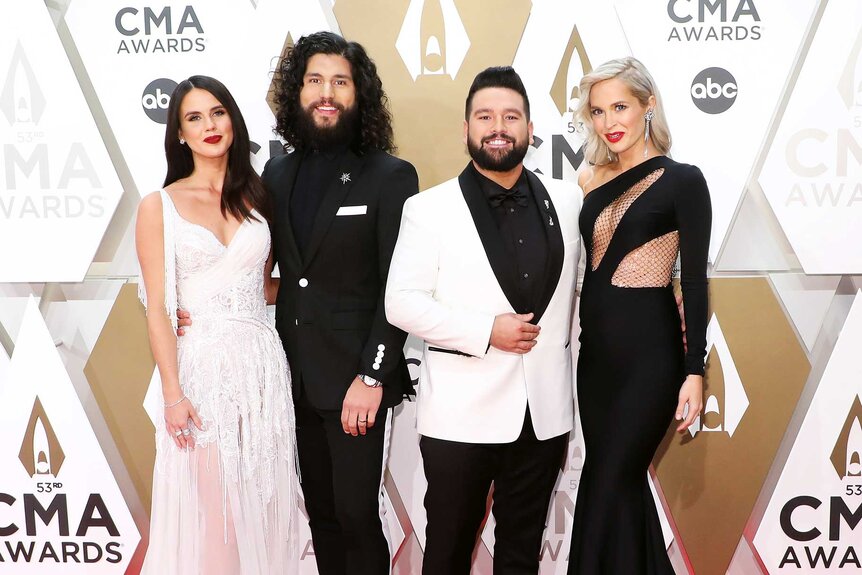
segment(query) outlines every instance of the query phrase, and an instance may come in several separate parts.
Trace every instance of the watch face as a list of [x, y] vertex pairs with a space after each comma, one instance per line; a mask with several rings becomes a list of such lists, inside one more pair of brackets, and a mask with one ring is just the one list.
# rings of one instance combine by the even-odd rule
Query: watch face
[[376, 387], [380, 385], [379, 381], [369, 376], [363, 375], [359, 377], [363, 382], [366, 385], [370, 387]]

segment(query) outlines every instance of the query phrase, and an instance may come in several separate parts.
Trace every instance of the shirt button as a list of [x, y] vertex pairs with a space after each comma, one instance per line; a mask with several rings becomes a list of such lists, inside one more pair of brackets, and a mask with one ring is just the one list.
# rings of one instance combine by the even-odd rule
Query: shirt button
[[301, 287], [307, 287], [309, 283], [307, 279], [305, 278], [300, 278], [298, 282], [298, 285]]
[[513, 208], [509, 208], [509, 212], [512, 213], [516, 212], [515, 211], [515, 209]]
[[522, 239], [518, 239], [518, 243], [520, 244], [524, 244], [524, 240]]
[[526, 279], [530, 276], [529, 275], [528, 273], [524, 273], [523, 276], [524, 279]]

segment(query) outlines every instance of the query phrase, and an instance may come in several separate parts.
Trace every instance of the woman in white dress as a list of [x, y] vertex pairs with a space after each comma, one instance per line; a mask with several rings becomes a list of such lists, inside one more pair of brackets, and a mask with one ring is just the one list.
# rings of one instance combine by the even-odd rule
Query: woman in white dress
[[[266, 314], [266, 301], [274, 301], [278, 280], [271, 278], [269, 199], [250, 162], [248, 133], [239, 109], [227, 89], [215, 79], [196, 75], [178, 84], [169, 104], [165, 143], [168, 168], [163, 191], [145, 196], [138, 209], [136, 241], [142, 276], [141, 300], [148, 306], [147, 321], [150, 344], [161, 376], [164, 406], [164, 425], [157, 427], [150, 538], [142, 573], [164, 575], [297, 573], [295, 431], [288, 367], [281, 343]], [[195, 322], [177, 339], [176, 309], [189, 310]]]

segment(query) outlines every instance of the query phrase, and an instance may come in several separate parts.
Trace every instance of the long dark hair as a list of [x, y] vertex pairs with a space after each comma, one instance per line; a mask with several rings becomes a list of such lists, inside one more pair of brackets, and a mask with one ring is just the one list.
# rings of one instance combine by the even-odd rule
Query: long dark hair
[[300, 38], [284, 58], [280, 60], [274, 75], [274, 100], [277, 108], [275, 131], [291, 146], [297, 149], [308, 149], [312, 144], [303, 140], [304, 132], [296, 128], [298, 114], [304, 113], [300, 104], [299, 97], [308, 60], [316, 54], [331, 54], [344, 57], [350, 63], [359, 114], [358, 133], [351, 143], [352, 148], [359, 154], [372, 150], [395, 151], [391, 114], [388, 108], [388, 101], [374, 63], [360, 44], [347, 41], [339, 35], [329, 32], [318, 32]]
[[194, 171], [194, 163], [192, 153], [189, 147], [179, 142], [180, 120], [180, 107], [185, 96], [193, 89], [202, 89], [213, 95], [224, 107], [232, 121], [233, 139], [228, 155], [228, 164], [221, 196], [221, 213], [226, 218], [229, 211], [235, 218], [242, 220], [249, 218], [256, 219], [251, 212], [252, 207], [268, 220], [271, 216], [270, 199], [250, 161], [250, 141], [248, 131], [242, 115], [232, 95], [220, 81], [208, 76], [195, 75], [179, 83], [171, 95], [168, 111], [164, 145], [167, 162], [167, 172], [163, 186], [167, 186], [178, 180], [189, 176]]

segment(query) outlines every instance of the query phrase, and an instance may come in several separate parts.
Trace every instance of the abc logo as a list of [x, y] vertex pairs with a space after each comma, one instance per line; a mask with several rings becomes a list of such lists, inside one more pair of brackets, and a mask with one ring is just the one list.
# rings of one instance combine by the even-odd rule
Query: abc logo
[[149, 83], [144, 90], [142, 96], [141, 103], [145, 113], [153, 121], [162, 124], [167, 124], [167, 112], [170, 101], [170, 97], [177, 85], [173, 80], [163, 78], [159, 78]]
[[691, 86], [691, 96], [694, 103], [701, 111], [710, 114], [720, 114], [729, 109], [735, 101], [738, 93], [738, 88], [735, 78], [727, 70], [717, 67], [710, 67], [697, 74]]

